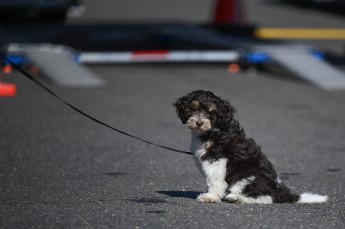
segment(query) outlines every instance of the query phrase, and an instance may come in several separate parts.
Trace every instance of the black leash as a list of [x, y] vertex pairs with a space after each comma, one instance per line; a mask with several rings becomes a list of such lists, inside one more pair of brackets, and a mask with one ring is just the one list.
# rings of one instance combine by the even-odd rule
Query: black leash
[[1, 57], [8, 62], [17, 70], [27, 77], [27, 78], [46, 91], [55, 97], [74, 110], [80, 114], [92, 120], [97, 123], [106, 127], [112, 130], [127, 136], [152, 145], [165, 149], [172, 151], [189, 155], [193, 155], [193, 153], [186, 151], [176, 149], [162, 145], [154, 143], [144, 139], [135, 136], [115, 128], [91, 116], [82, 111], [69, 103], [57, 95], [42, 83], [38, 80], [35, 78], [29, 73], [13, 62], [3, 54], [1, 54]]

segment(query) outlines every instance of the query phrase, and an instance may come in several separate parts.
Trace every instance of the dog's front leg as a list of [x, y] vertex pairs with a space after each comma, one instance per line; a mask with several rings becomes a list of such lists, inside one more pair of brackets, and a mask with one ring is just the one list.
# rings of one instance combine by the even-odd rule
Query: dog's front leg
[[222, 158], [214, 161], [212, 160], [202, 160], [201, 162], [202, 166], [206, 179], [208, 187], [208, 192], [206, 193], [201, 194], [197, 197], [197, 201], [199, 202], [210, 203], [214, 203], [221, 202], [225, 195], [226, 190], [228, 186], [225, 180], [226, 170], [227, 159]]

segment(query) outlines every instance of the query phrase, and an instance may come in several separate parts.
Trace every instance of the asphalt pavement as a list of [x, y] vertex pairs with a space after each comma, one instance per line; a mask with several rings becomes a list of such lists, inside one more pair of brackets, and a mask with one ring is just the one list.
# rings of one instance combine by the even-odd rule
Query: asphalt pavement
[[[232, 75], [227, 72], [227, 66], [222, 64], [173, 64], [143, 65], [131, 65], [87, 66], [107, 81], [107, 87], [94, 89], [60, 88], [39, 77], [52, 90], [80, 109], [110, 125], [150, 141], [184, 150], [189, 149], [190, 133], [177, 118], [172, 104], [178, 97], [196, 89], [210, 90], [231, 102], [238, 110], [237, 117], [248, 135], [256, 140], [275, 167], [282, 180], [296, 193], [311, 192], [329, 196], [329, 202], [324, 204], [293, 204], [247, 205], [223, 203], [217, 204], [202, 204], [195, 201], [196, 195], [207, 190], [205, 180], [195, 165], [193, 157], [155, 147], [112, 131], [80, 115], [41, 89], [17, 72], [4, 77], [4, 81], [17, 83], [18, 93], [14, 98], [0, 98], [0, 228], [344, 228], [345, 223], [344, 194], [345, 135], [344, 106], [345, 91], [325, 92], [293, 77], [265, 72], [244, 72]], [[273, 5], [284, 10], [288, 7], [284, 5]]]

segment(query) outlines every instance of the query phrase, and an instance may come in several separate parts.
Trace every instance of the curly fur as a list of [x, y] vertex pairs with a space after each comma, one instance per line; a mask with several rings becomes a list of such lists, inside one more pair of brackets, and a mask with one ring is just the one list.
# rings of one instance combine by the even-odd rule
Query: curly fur
[[[304, 202], [300, 195], [292, 193], [289, 188], [280, 181], [273, 167], [254, 140], [247, 137], [243, 129], [234, 117], [235, 109], [228, 101], [216, 96], [210, 91], [197, 90], [190, 93], [178, 99], [174, 104], [176, 108], [177, 114], [183, 124], [187, 123], [195, 139], [200, 142], [199, 149], [195, 149], [195, 142], [192, 143], [195, 152], [203, 152], [197, 154], [204, 170], [209, 188], [209, 192], [199, 196], [197, 200], [201, 202], [220, 202], [220, 198], [231, 202], [250, 203], [285, 203]], [[325, 202], [328, 198], [325, 196], [307, 194], [309, 198], [307, 203], [316, 202]], [[217, 167], [217, 162], [226, 160], [226, 166], [221, 167]], [[205, 121], [205, 116], [211, 127], [202, 129]], [[220, 178], [216, 174], [226, 174]], [[235, 195], [230, 190], [237, 190]], [[213, 190], [218, 190], [216, 194]], [[315, 201], [310, 201], [314, 198]]]

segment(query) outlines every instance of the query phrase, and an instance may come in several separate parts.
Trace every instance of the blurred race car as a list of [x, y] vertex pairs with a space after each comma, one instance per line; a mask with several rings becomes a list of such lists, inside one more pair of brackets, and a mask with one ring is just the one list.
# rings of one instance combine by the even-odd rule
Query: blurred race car
[[23, 18], [39, 18], [39, 19], [64, 21], [67, 15], [69, 8], [81, 4], [81, 0], [0, 0], [0, 17], [5, 18], [10, 18], [14, 19]]

